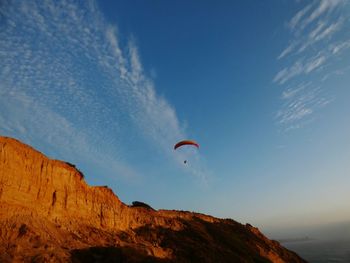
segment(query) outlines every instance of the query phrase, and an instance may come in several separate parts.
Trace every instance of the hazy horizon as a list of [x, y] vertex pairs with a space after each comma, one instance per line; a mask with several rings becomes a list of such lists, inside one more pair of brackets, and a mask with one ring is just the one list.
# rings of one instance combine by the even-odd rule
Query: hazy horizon
[[[74, 163], [85, 175], [86, 181], [93, 185], [109, 185], [123, 202], [142, 201], [157, 209], [161, 208], [196, 211], [257, 226], [270, 237], [279, 238], [297, 237], [308, 230], [312, 233], [331, 225], [350, 221], [350, 138], [349, 105], [350, 93], [350, 2], [345, 0], [297, 1], [224, 1], [219, 3], [187, 1], [88, 1], [78, 2], [48, 1], [3, 1], [0, 5], [0, 135], [14, 137], [34, 147], [50, 157]], [[201, 145], [199, 149], [188, 147], [174, 151], [173, 144], [184, 139], [194, 139]]]

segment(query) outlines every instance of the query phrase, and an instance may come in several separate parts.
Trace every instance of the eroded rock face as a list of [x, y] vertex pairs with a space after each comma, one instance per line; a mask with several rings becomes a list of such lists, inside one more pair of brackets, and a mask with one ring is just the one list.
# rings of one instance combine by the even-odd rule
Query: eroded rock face
[[156, 211], [142, 207], [130, 207], [121, 202], [109, 187], [92, 187], [86, 184], [82, 174], [71, 164], [56, 160], [52, 160], [30, 147], [14, 139], [4, 137], [0, 138], [0, 262], [24, 261], [53, 262], [223, 262], [304, 262], [300, 257], [279, 245], [277, 241], [270, 241], [257, 230], [249, 225], [245, 226], [232, 220], [224, 220], [197, 213], [163, 210]]

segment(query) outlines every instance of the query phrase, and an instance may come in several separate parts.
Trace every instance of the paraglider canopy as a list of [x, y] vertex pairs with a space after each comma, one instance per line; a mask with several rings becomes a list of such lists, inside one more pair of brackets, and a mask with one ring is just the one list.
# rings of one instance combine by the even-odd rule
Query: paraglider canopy
[[[185, 145], [194, 146], [198, 148], [199, 148], [199, 144], [196, 142], [192, 140], [185, 140], [181, 141], [175, 144], [174, 146], [174, 150], [176, 150], [176, 149]], [[184, 164], [188, 163], [187, 162], [187, 160], [184, 160]]]
[[174, 146], [174, 150], [175, 150], [180, 147], [186, 145], [192, 145], [198, 148], [199, 148], [199, 144], [196, 142], [192, 140], [185, 140], [181, 141], [175, 144]]

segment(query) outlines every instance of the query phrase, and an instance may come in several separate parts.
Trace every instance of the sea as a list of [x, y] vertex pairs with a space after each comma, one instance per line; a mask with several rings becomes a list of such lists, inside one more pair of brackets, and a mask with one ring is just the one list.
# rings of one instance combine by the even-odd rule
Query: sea
[[324, 240], [310, 239], [310, 240], [291, 242], [286, 242], [280, 243], [285, 247], [295, 252], [307, 261], [311, 263], [350, 263], [350, 239], [342, 240]]

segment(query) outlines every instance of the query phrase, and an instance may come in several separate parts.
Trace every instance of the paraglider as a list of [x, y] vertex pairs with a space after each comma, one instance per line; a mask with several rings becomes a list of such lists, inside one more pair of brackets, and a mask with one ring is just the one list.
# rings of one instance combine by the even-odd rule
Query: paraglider
[[196, 142], [192, 140], [185, 140], [181, 141], [175, 144], [174, 146], [174, 150], [175, 150], [180, 147], [186, 145], [192, 145], [198, 148], [199, 148], [199, 144]]
[[[180, 147], [187, 145], [191, 146], [195, 146], [195, 147], [199, 148], [199, 144], [196, 142], [192, 140], [184, 140], [182, 141], [181, 141], [175, 144], [174, 146], [174, 150], [175, 150]], [[188, 163], [187, 162], [187, 160], [184, 160], [184, 164]]]

